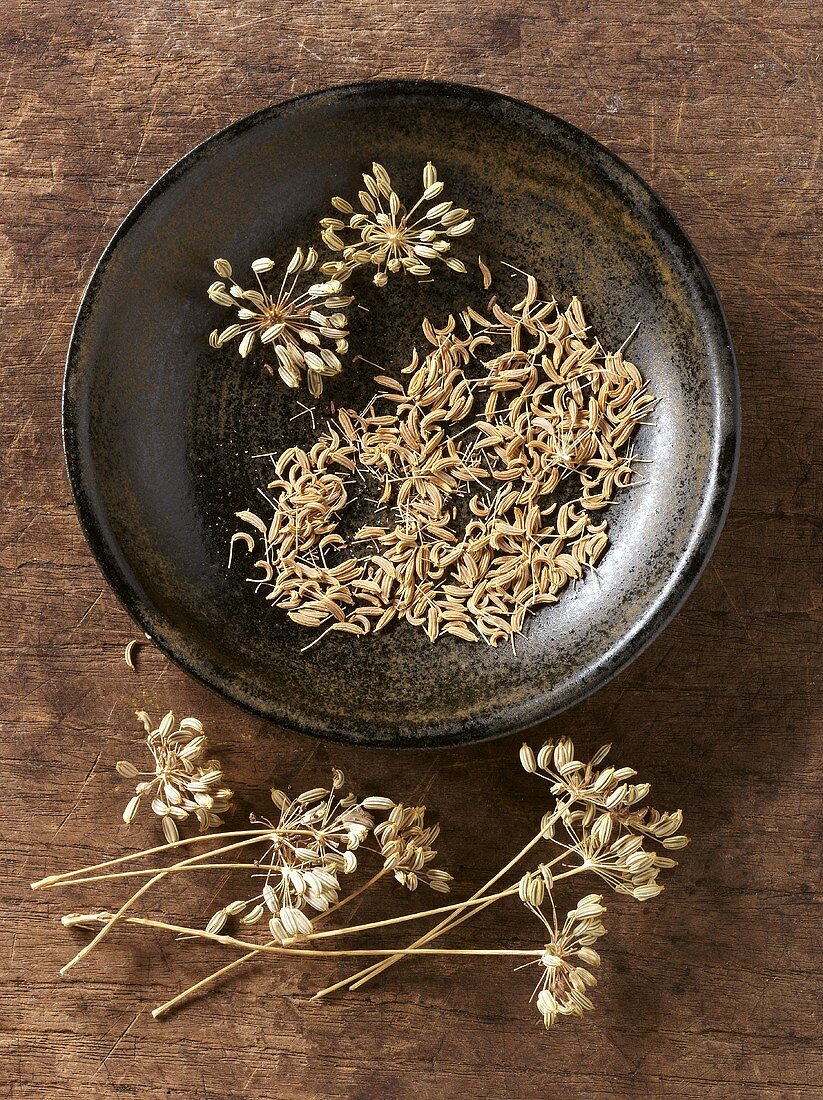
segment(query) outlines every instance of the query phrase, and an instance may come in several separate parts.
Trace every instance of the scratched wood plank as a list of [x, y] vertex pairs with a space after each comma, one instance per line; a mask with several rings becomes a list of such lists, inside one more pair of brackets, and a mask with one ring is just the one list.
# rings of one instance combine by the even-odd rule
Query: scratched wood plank
[[[819, 414], [820, 410], [819, 35], [805, 0], [709, 1], [540, 0], [376, 4], [360, 0], [300, 5], [154, 0], [135, 6], [77, 0], [4, 0], [0, 22], [0, 160], [1, 454], [0, 755], [5, 783], [0, 901], [0, 1098], [239, 1098], [508, 1097], [796, 1098], [820, 1096], [819, 1004], [820, 540]], [[327, 84], [390, 75], [456, 79], [506, 91], [557, 112], [602, 140], [649, 180], [684, 223], [713, 271], [736, 338], [745, 408], [744, 443], [735, 503], [712, 564], [676, 621], [626, 673], [544, 732], [575, 730], [588, 748], [607, 738], [650, 779], [662, 805], [682, 804], [694, 842], [665, 895], [649, 906], [612, 905], [596, 1014], [545, 1035], [528, 1000], [530, 979], [496, 964], [408, 963], [357, 995], [311, 1005], [306, 996], [333, 971], [327, 964], [261, 965], [160, 1026], [147, 1010], [223, 957], [148, 935], [119, 935], [75, 980], [55, 976], [75, 943], [55, 919], [84, 896], [32, 895], [25, 884], [47, 870], [74, 865], [129, 843], [115, 821], [125, 793], [113, 783], [111, 765], [131, 742], [134, 705], [202, 715], [245, 802], [259, 805], [268, 780], [318, 777], [335, 761], [365, 788], [426, 800], [443, 821], [443, 851], [461, 886], [476, 886], [531, 829], [542, 808], [540, 793], [516, 765], [517, 739], [433, 754], [337, 749], [272, 728], [230, 708], [147, 648], [131, 674], [120, 656], [133, 630], [91, 561], [71, 506], [59, 441], [59, 393], [64, 353], [79, 296], [105, 241], [145, 188], [184, 151], [218, 127], [271, 101]], [[529, 936], [513, 909], [479, 919], [473, 936], [489, 944]], [[181, 915], [198, 916], [195, 899], [180, 902]]]

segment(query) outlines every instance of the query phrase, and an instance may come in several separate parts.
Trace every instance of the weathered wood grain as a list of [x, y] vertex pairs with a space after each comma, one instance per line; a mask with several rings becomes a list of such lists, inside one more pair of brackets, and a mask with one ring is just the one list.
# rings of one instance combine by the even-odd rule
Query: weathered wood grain
[[[399, 1098], [812, 1098], [823, 1080], [819, 1034], [820, 666], [820, 425], [819, 25], [807, 0], [720, 2], [516, 0], [280, 3], [149, 0], [141, 4], [0, 0], [0, 262], [2, 441], [0, 758], [4, 780], [0, 939], [0, 1097], [19, 1098]], [[264, 777], [311, 779], [335, 760], [365, 787], [429, 802], [443, 820], [443, 852], [461, 884], [479, 884], [542, 812], [540, 792], [516, 766], [517, 739], [438, 754], [338, 751], [239, 714], [145, 648], [135, 676], [121, 660], [132, 626], [105, 586], [79, 534], [62, 466], [58, 398], [65, 350], [81, 289], [110, 233], [149, 184], [176, 158], [219, 126], [273, 100], [327, 84], [388, 75], [458, 79], [510, 92], [561, 114], [610, 146], [650, 181], [686, 225], [715, 276], [737, 342], [744, 402], [744, 440], [737, 494], [723, 538], [699, 587], [673, 625], [625, 674], [546, 730], [575, 730], [588, 747], [607, 738], [653, 782], [660, 805], [683, 805], [693, 842], [664, 897], [644, 907], [614, 901], [595, 1015], [545, 1035], [528, 1000], [530, 978], [497, 964], [407, 963], [359, 994], [311, 1005], [306, 996], [333, 971], [325, 964], [262, 966], [160, 1026], [146, 1010], [211, 966], [216, 954], [147, 935], [120, 935], [72, 980], [56, 977], [75, 941], [55, 922], [68, 896], [31, 894], [26, 883], [48, 870], [75, 865], [127, 844], [110, 767], [131, 740], [134, 704], [196, 713], [205, 720], [244, 798], [259, 802]], [[489, 943], [527, 933], [501, 910], [477, 922], [475, 936]]]

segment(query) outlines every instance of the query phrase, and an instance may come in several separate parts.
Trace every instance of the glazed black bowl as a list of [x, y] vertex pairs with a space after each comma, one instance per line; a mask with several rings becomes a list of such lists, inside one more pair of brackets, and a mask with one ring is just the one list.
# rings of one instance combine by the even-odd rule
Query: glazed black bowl
[[[721, 306], [700, 257], [671, 214], [636, 175], [602, 146], [562, 120], [505, 96], [452, 84], [388, 81], [331, 89], [267, 108], [225, 129], [189, 153], [150, 189], [118, 230], [97, 266], [80, 308], [68, 355], [64, 395], [64, 442], [70, 479], [83, 528], [104, 574], [135, 621], [182, 667], [232, 700], [274, 722], [319, 736], [371, 745], [422, 747], [479, 740], [534, 724], [583, 698], [627, 665], [665, 626], [693, 586], [718, 536], [734, 482], [739, 424], [739, 398], [733, 350]], [[597, 571], [531, 619], [514, 652], [446, 638], [434, 644], [407, 623], [378, 636], [333, 635], [301, 655], [311, 635], [255, 594], [242, 569], [226, 567], [237, 510], [253, 506], [267, 477], [267, 461], [250, 457], [312, 439], [309, 417], [293, 419], [302, 398], [266, 375], [260, 359], [208, 347], [207, 333], [227, 318], [206, 296], [214, 256], [227, 256], [240, 274], [260, 254], [285, 263], [296, 244], [317, 241], [317, 223], [333, 194], [351, 195], [374, 159], [386, 164], [401, 195], [417, 196], [422, 165], [431, 158], [453, 199], [477, 216], [476, 230], [455, 248], [471, 268], [466, 276], [444, 273], [428, 284], [398, 277], [383, 291], [362, 278], [352, 313], [351, 360], [316, 405], [321, 422], [327, 402], [361, 408], [373, 391], [373, 370], [354, 358], [360, 354], [392, 374], [407, 364], [423, 315], [440, 325], [454, 308], [485, 302], [476, 267], [477, 253], [530, 270], [561, 301], [577, 293], [605, 347], [616, 347], [642, 321], [630, 351], [660, 401], [654, 425], [641, 428], [636, 442], [647, 474], [609, 509], [612, 544]], [[505, 279], [494, 287], [506, 299]]]

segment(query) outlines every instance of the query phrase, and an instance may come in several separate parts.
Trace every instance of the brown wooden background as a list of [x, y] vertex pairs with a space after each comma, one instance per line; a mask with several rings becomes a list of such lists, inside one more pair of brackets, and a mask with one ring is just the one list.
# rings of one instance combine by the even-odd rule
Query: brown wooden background
[[[2, 657], [0, 745], [3, 772], [0, 949], [0, 1098], [406, 1098], [810, 1097], [823, 1095], [819, 1033], [820, 662], [819, 419], [821, 404], [819, 162], [820, 132], [819, 34], [810, 0], [709, 3], [698, 0], [532, 0], [259, 2], [0, 0], [0, 345], [2, 349]], [[306, 996], [336, 970], [328, 964], [260, 966], [161, 1025], [146, 1010], [210, 968], [218, 955], [149, 935], [119, 934], [72, 979], [56, 974], [80, 940], [55, 923], [63, 908], [94, 904], [89, 895], [30, 894], [29, 880], [131, 844], [117, 818], [127, 794], [113, 782], [112, 763], [136, 742], [131, 712], [136, 703], [202, 716], [243, 797], [260, 805], [269, 781], [314, 784], [333, 760], [363, 787], [427, 801], [443, 822], [443, 857], [467, 890], [485, 879], [542, 813], [541, 789], [516, 766], [518, 739], [436, 754], [341, 750], [275, 729], [235, 711], [146, 648], [135, 676], [120, 656], [134, 630], [103, 582], [79, 532], [63, 469], [59, 431], [59, 396], [65, 350], [81, 291], [109, 235], [147, 186], [182, 153], [220, 126], [273, 100], [332, 83], [389, 75], [449, 78], [503, 90], [555, 111], [602, 140], [649, 180], [686, 225], [716, 279], [737, 342], [744, 403], [744, 437], [738, 487], [724, 536], [698, 588], [672, 627], [618, 680], [546, 729], [575, 732], [588, 750], [608, 738], [653, 784], [658, 805], [683, 805], [693, 842], [663, 897], [645, 906], [614, 898], [595, 1014], [546, 1034], [528, 1001], [530, 979], [497, 962], [407, 964], [360, 994], [312, 1005]], [[526, 917], [512, 907], [476, 924], [476, 940], [531, 943]]]

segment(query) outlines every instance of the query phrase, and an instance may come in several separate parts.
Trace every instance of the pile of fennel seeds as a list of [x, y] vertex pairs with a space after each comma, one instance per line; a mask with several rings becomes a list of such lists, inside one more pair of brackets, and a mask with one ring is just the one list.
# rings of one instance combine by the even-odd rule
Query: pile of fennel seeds
[[[432, 642], [444, 634], [497, 646], [521, 633], [528, 611], [556, 601], [562, 589], [596, 567], [608, 544], [607, 506], [632, 480], [632, 436], [656, 403], [637, 368], [619, 351], [607, 354], [588, 330], [580, 301], [575, 296], [566, 309], [538, 298], [537, 279], [528, 275], [526, 296], [507, 311], [493, 298], [486, 316], [469, 307], [439, 330], [424, 320], [422, 333], [431, 349], [421, 361], [415, 349], [405, 384], [383, 375], [375, 378], [380, 390], [364, 411], [341, 410], [309, 450], [291, 446], [275, 460], [275, 478], [267, 485], [274, 514], [265, 518], [250, 510], [236, 513], [247, 527], [231, 538], [256, 554], [254, 583], [266, 598], [301, 626], [364, 636], [400, 618], [425, 631]], [[356, 497], [374, 502], [369, 522], [346, 539], [340, 531], [345, 512]]]

